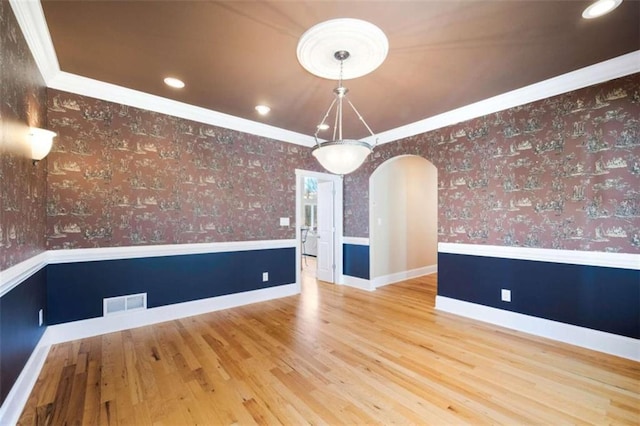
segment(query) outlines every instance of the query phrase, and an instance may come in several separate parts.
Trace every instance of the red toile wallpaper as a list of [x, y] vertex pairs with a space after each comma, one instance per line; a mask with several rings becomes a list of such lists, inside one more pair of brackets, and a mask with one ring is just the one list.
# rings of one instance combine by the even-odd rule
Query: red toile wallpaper
[[412, 154], [424, 156], [438, 167], [439, 242], [549, 248], [574, 250], [640, 253], [640, 73], [630, 76], [500, 112], [378, 147], [362, 168], [345, 178], [345, 236], [368, 237], [368, 178], [378, 165], [397, 155]]
[[45, 127], [46, 119], [46, 92], [43, 81], [8, 2], [3, 0], [0, 4], [0, 270], [4, 270], [32, 257], [45, 250], [45, 226], [46, 160], [34, 167], [30, 158], [30, 150], [26, 138], [28, 126]]
[[302, 168], [311, 158], [308, 148], [147, 111], [50, 89], [48, 99], [49, 127], [60, 134], [49, 159], [47, 203], [48, 248], [52, 249], [284, 239], [295, 239], [295, 228], [279, 226], [279, 217], [288, 217], [295, 222], [295, 168]]

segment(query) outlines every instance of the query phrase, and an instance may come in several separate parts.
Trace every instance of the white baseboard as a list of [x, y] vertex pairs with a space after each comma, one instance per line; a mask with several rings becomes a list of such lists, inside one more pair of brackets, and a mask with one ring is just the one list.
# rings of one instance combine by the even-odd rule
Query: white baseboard
[[373, 287], [376, 288], [384, 286], [390, 284], [426, 275], [437, 273], [437, 264], [410, 270], [374, 278], [372, 281]]
[[376, 287], [373, 287], [373, 283], [369, 280], [361, 278], [345, 275], [343, 275], [343, 280], [342, 284], [363, 290], [370, 291], [374, 291]]
[[48, 337], [47, 329], [36, 346], [24, 367], [3, 403], [0, 407], [0, 425], [15, 425], [18, 420], [36, 382], [48, 355], [51, 344]]
[[299, 286], [295, 284], [288, 284], [275, 287], [250, 291], [169, 305], [106, 317], [102, 317], [49, 326], [43, 335], [4, 402], [0, 408], [0, 425], [11, 425], [16, 424], [44, 364], [51, 345], [64, 342], [173, 320], [206, 313], [265, 301], [294, 295], [300, 292]]
[[168, 321], [265, 301], [294, 295], [300, 293], [297, 284], [287, 284], [274, 287], [179, 303], [105, 317], [100, 317], [49, 326], [48, 331], [51, 344], [55, 344], [94, 336]]
[[542, 337], [633, 360], [640, 361], [640, 340], [591, 329], [513, 312], [459, 300], [437, 295], [436, 300], [436, 309], [442, 311], [470, 318]]

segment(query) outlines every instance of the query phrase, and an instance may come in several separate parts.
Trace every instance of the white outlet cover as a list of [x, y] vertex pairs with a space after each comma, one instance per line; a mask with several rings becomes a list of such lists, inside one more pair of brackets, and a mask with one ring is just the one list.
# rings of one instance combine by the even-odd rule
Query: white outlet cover
[[269, 276], [268, 272], [263, 272], [262, 277], [263, 282], [267, 282], [269, 280]]
[[288, 226], [290, 225], [290, 221], [289, 217], [281, 217], [280, 220], [280, 226]]
[[507, 302], [511, 302], [511, 290], [505, 289], [501, 289], [501, 300]]
[[43, 309], [40, 309], [38, 315], [39, 322], [39, 326], [42, 326], [43, 324]]

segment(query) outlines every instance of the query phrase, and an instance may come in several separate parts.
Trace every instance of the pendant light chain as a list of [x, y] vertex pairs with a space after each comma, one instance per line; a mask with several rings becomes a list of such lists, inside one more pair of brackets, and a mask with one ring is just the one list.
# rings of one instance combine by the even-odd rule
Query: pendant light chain
[[340, 67], [339, 82], [337, 90], [337, 95], [339, 99], [337, 115], [338, 115], [338, 139], [336, 140], [343, 141], [342, 129], [343, 119], [342, 121], [343, 113], [343, 100], [345, 93], [344, 88], [342, 84], [343, 74], [343, 67], [344, 59], [341, 55], [340, 60]]

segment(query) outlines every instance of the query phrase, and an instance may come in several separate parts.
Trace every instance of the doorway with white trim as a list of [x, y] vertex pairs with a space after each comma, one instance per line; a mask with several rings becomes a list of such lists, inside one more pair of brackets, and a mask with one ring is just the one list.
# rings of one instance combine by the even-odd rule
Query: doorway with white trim
[[[297, 282], [300, 286], [300, 273], [307, 268], [316, 267], [315, 275], [317, 279], [326, 282], [340, 284], [342, 275], [342, 201], [343, 181], [341, 176], [325, 173], [302, 170], [296, 169], [296, 250]], [[307, 269], [304, 273], [314, 273]]]

